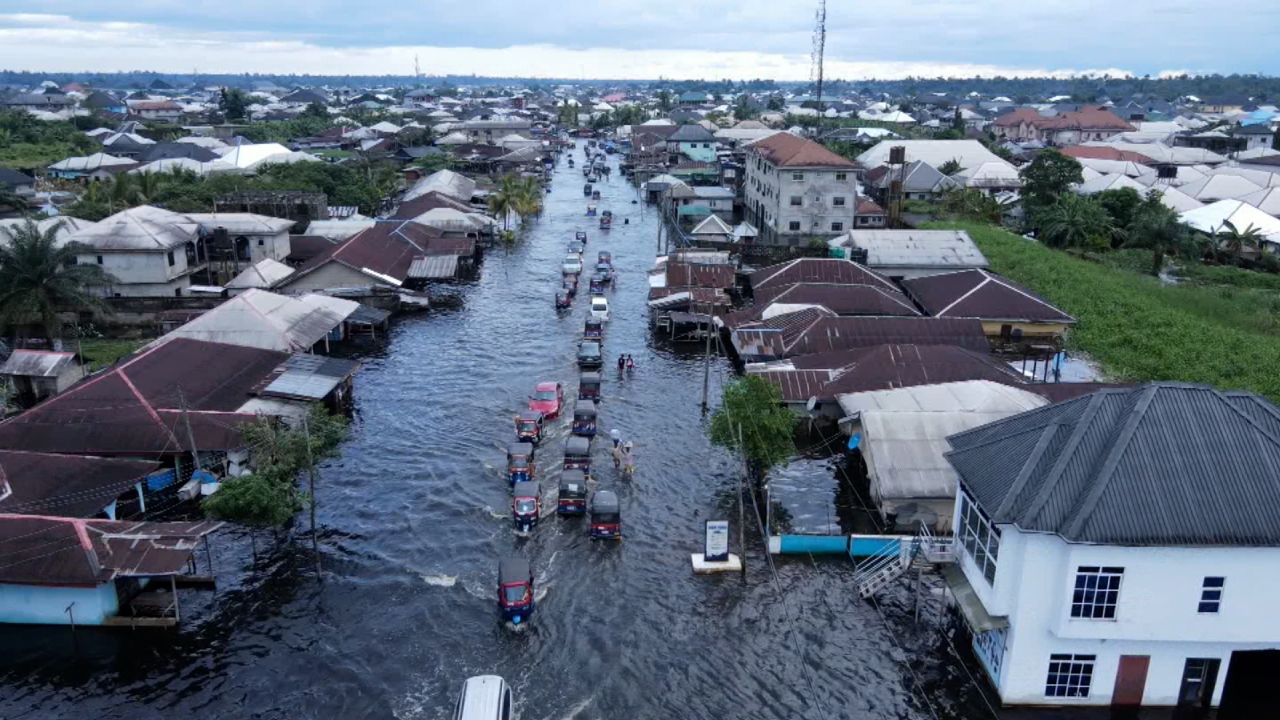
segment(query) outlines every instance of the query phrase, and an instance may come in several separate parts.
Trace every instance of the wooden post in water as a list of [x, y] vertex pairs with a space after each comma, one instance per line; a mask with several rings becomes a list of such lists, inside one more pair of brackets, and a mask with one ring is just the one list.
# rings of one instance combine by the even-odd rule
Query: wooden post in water
[[[705, 332], [704, 371], [701, 408], [703, 417], [707, 414], [709, 405], [709, 375], [710, 359], [711, 337], [710, 306], [707, 307], [707, 325]], [[696, 308], [696, 304], [691, 306]]]
[[[738, 499], [739, 521], [739, 544], [741, 556], [741, 577], [745, 580], [746, 574], [745, 517], [745, 502], [743, 497], [745, 482], [744, 478], [750, 471], [749, 463], [743, 438], [741, 422], [739, 422], [737, 428], [738, 441], [743, 463], [742, 473], [739, 477], [739, 495]], [[746, 491], [751, 492], [751, 488], [747, 486]]]
[[310, 528], [314, 559], [319, 570], [319, 560], [316, 524], [315, 463], [311, 445], [311, 437], [309, 431], [309, 418], [305, 414], [302, 419], [307, 458], [307, 467], [309, 482], [309, 494]]

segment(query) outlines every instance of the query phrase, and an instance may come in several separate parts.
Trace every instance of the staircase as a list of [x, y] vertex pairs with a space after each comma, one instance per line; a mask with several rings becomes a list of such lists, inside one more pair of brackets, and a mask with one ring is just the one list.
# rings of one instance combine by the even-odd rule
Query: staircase
[[902, 538], [896, 543], [886, 543], [881, 549], [865, 558], [855, 566], [854, 583], [860, 597], [865, 599], [870, 597], [903, 575], [918, 561], [934, 564], [955, 562], [953, 537], [936, 537], [925, 524], [921, 523], [919, 533], [913, 538]]

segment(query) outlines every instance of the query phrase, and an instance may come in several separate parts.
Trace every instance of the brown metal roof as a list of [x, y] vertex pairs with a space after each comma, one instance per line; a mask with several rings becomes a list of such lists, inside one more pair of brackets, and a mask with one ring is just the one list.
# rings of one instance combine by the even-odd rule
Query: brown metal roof
[[748, 374], [759, 377], [778, 388], [784, 402], [792, 403], [805, 402], [810, 398], [818, 395], [823, 387], [828, 384], [835, 374], [828, 370], [769, 370], [755, 371], [749, 370]]
[[888, 289], [881, 285], [872, 285], [833, 283], [797, 283], [790, 285], [770, 285], [754, 295], [755, 305], [764, 307], [776, 303], [821, 305], [839, 315], [918, 316], [920, 312], [903, 293]]
[[152, 522], [124, 522], [43, 516], [7, 515], [0, 515], [0, 583], [54, 586], [92, 586], [111, 581], [119, 577], [151, 577], [177, 574], [185, 567], [200, 538], [221, 527], [222, 523], [209, 521], [168, 523]]
[[668, 288], [681, 287], [698, 287], [727, 289], [734, 287], [735, 271], [732, 265], [689, 263], [670, 261], [666, 265], [666, 283]]
[[989, 380], [1008, 385], [1022, 386], [1026, 383], [1020, 375], [1003, 363], [987, 354], [951, 345], [931, 345], [891, 344], [866, 348], [856, 351], [856, 360], [842, 370], [838, 377], [823, 387], [820, 396], [826, 400], [840, 394], [972, 380]]
[[1074, 323], [1075, 319], [1032, 292], [998, 275], [979, 269], [969, 269], [905, 280], [903, 286], [929, 314], [938, 317], [1061, 323]]
[[815, 167], [839, 169], [843, 168], [854, 169], [853, 162], [829, 150], [820, 144], [785, 132], [780, 132], [751, 143], [749, 147], [760, 154], [767, 161], [777, 166], [788, 167]]
[[163, 455], [189, 450], [181, 409], [185, 403], [198, 447], [209, 450], [239, 448], [238, 425], [255, 417], [233, 413], [262, 388], [289, 357], [288, 353], [179, 338], [145, 350], [51, 398], [24, 413], [0, 423], [0, 447], [41, 452], [116, 455]]
[[49, 514], [71, 517], [91, 517], [98, 514], [141, 479], [160, 467], [156, 462], [83, 456], [61, 455], [0, 449], [0, 502], [0, 514]]
[[468, 213], [476, 212], [476, 208], [468, 204], [447, 196], [437, 191], [431, 191], [400, 204], [390, 219], [395, 220], [412, 220], [433, 209], [443, 208], [452, 209]]
[[800, 283], [853, 284], [877, 286], [893, 292], [900, 292], [898, 288], [887, 278], [860, 264], [846, 260], [825, 258], [801, 258], [763, 268], [750, 274], [748, 279], [754, 294], [767, 287]]
[[382, 221], [354, 235], [331, 250], [322, 252], [304, 264], [290, 280], [295, 280], [332, 261], [340, 262], [357, 270], [366, 269], [402, 282], [407, 276], [414, 257], [430, 254], [428, 250], [433, 240], [442, 238], [443, 234], [440, 230], [405, 221]]
[[977, 319], [951, 319], [920, 317], [826, 317], [808, 327], [787, 349], [789, 356], [886, 344], [954, 345], [981, 353], [989, 352], [990, 346]]

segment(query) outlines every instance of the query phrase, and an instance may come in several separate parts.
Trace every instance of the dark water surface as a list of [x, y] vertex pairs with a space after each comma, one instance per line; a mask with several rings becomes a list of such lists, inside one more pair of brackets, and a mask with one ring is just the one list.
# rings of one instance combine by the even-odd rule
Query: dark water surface
[[[749, 533], [748, 577], [693, 577], [689, 564], [707, 517], [736, 517], [733, 459], [708, 445], [698, 407], [703, 374], [701, 353], [656, 345], [647, 329], [646, 274], [655, 254], [657, 215], [615, 171], [599, 208], [615, 212], [615, 228], [604, 234], [585, 216], [581, 173], [561, 165], [542, 217], [510, 255], [492, 251], [477, 283], [460, 288], [453, 306], [399, 322], [387, 346], [367, 359], [356, 381], [357, 421], [341, 457], [324, 467], [318, 491], [323, 573], [317, 578], [308, 541], [260, 534], [254, 549], [246, 532], [226, 529], [213, 540], [218, 591], [183, 593], [185, 621], [176, 634], [10, 627], [0, 632], [0, 718], [448, 718], [462, 680], [473, 674], [500, 673], [514, 686], [521, 718], [991, 718], [969, 677], [977, 667], [957, 660], [941, 632], [914, 625], [906, 584], [871, 605], [855, 597], [848, 562], [778, 559], [778, 592], [755, 533]], [[632, 484], [619, 483], [601, 441], [595, 447], [603, 485], [620, 493], [626, 540], [615, 545], [589, 541], [584, 520], [548, 517], [527, 541], [512, 536], [503, 449], [512, 436], [511, 419], [538, 380], [560, 379], [576, 392], [575, 342], [587, 310], [585, 292], [566, 316], [557, 318], [551, 305], [566, 244], [578, 228], [590, 232], [586, 258], [610, 249], [619, 272], [604, 346], [607, 361], [623, 351], [635, 355], [638, 371], [625, 381], [607, 364], [600, 429], [618, 428], [638, 446], [639, 471]], [[531, 558], [543, 597], [531, 625], [516, 633], [498, 622], [494, 600], [497, 559], [513, 550]], [[537, 460], [549, 509], [569, 420], [559, 419]], [[720, 360], [712, 365], [712, 396], [730, 369]]]

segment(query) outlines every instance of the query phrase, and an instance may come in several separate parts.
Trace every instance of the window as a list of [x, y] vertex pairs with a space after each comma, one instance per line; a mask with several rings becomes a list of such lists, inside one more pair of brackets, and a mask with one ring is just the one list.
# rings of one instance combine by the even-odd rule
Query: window
[[998, 628], [989, 631], [973, 635], [973, 646], [975, 653], [986, 666], [994, 681], [1000, 677], [1007, 633], [1006, 629]]
[[1051, 654], [1045, 692], [1046, 697], [1088, 698], [1093, 671], [1096, 655]]
[[258, 238], [257, 241], [257, 245], [260, 247], [264, 246], [265, 242], [263, 238]]
[[981, 512], [967, 492], [961, 492], [960, 526], [956, 531], [961, 540], [961, 545], [966, 553], [982, 573], [988, 583], [994, 583], [998, 556], [1000, 535], [999, 530], [993, 527], [986, 516]]
[[792, 174], [792, 181], [803, 181], [804, 177], [803, 173], [797, 172]]
[[97, 255], [96, 257], [96, 261], [98, 265], [103, 265], [104, 263], [104, 259], [102, 255]]
[[172, 250], [167, 253], [167, 261], [169, 266], [171, 267], [175, 265], [175, 256]]
[[789, 200], [789, 204], [794, 207], [798, 207], [802, 205], [802, 196], [790, 196]]
[[1118, 594], [1124, 570], [1119, 567], [1080, 566], [1077, 570], [1071, 608], [1071, 617], [1089, 619], [1114, 619], [1118, 600]]
[[790, 231], [795, 232], [800, 231], [801, 227], [801, 223], [798, 221], [790, 221], [788, 227]]
[[831, 231], [837, 232], [843, 231], [843, 222], [831, 222]]
[[847, 198], [843, 196], [834, 196], [832, 199], [832, 203], [834, 207], [844, 207], [846, 204]]
[[1204, 614], [1219, 612], [1226, 578], [1218, 576], [1208, 576], [1203, 579], [1201, 595], [1198, 605], [1198, 612]]
[[835, 174], [835, 181], [842, 182], [847, 180], [847, 173], [839, 172]]
[[179, 286], [179, 288], [175, 288], [174, 291], [175, 296], [180, 297], [182, 296], [182, 290]]

